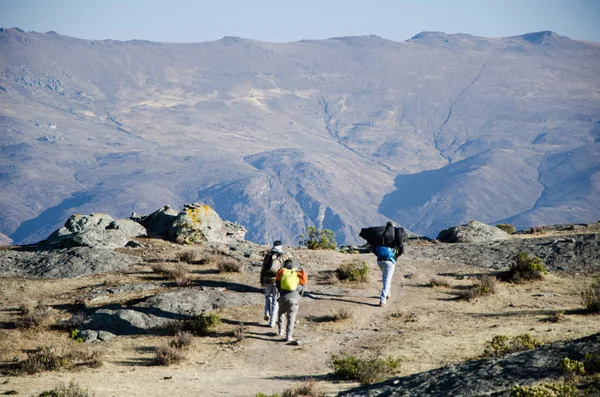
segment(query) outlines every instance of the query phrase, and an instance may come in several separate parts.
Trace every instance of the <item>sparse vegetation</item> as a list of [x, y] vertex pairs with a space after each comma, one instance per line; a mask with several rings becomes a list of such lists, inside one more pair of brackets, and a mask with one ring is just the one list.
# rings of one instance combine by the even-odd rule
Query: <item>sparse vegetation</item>
[[497, 292], [497, 285], [498, 285], [496, 277], [485, 275], [478, 279], [472, 287], [467, 290], [460, 293], [458, 298], [462, 300], [471, 300], [478, 297], [485, 296], [493, 294]]
[[51, 308], [40, 304], [34, 306], [27, 304], [22, 304], [19, 309], [21, 316], [16, 322], [17, 328], [22, 329], [28, 329], [39, 328], [44, 326], [48, 324], [52, 318]]
[[364, 261], [356, 258], [353, 262], [342, 263], [336, 271], [337, 276], [339, 280], [354, 282], [364, 282], [368, 281], [369, 269], [368, 264]]
[[365, 358], [361, 358], [351, 355], [344, 354], [340, 355], [332, 355], [331, 359], [327, 364], [333, 371], [335, 377], [342, 380], [355, 380], [364, 385], [381, 381], [399, 372], [401, 365], [400, 360], [391, 356], [385, 357], [380, 357], [375, 355]]
[[500, 357], [509, 354], [521, 351], [530, 350], [535, 348], [541, 345], [541, 342], [533, 337], [529, 334], [523, 334], [510, 338], [503, 335], [498, 335], [493, 337], [492, 340], [486, 343], [482, 357], [486, 358], [489, 357]]
[[186, 331], [190, 333], [194, 336], [204, 336], [213, 331], [215, 327], [221, 324], [221, 320], [219, 316], [213, 313], [208, 314], [192, 315], [185, 319], [171, 323], [170, 328], [175, 334], [182, 331]]
[[28, 353], [28, 358], [18, 363], [15, 373], [27, 374], [31, 374], [48, 371], [57, 371], [63, 369], [71, 369], [75, 367], [86, 366], [97, 368], [102, 364], [98, 355], [96, 352], [89, 352], [82, 350], [72, 350], [67, 352], [61, 353], [57, 348], [49, 346], [44, 346], [36, 349], [35, 351]]
[[299, 386], [295, 388], [287, 389], [281, 394], [281, 397], [323, 397], [324, 395], [320, 390], [317, 383], [314, 379], [309, 379], [304, 382]]
[[301, 241], [298, 244], [303, 245], [310, 249], [315, 250], [335, 250], [337, 247], [333, 231], [326, 229], [318, 229], [313, 226], [308, 226], [305, 233], [300, 236]]
[[155, 365], [164, 366], [168, 366], [172, 364], [177, 364], [183, 361], [185, 357], [182, 351], [174, 347], [170, 346], [162, 346], [157, 348], [156, 349], [154, 363]]
[[581, 292], [582, 303], [589, 312], [600, 313], [600, 277], [594, 280], [585, 290]]
[[447, 280], [443, 278], [439, 278], [433, 277], [435, 278], [431, 278], [429, 284], [430, 287], [442, 287], [447, 288], [451, 286], [451, 283]]
[[171, 347], [179, 350], [186, 349], [190, 346], [193, 340], [193, 337], [191, 333], [183, 331], [179, 331], [175, 336], [174, 338], [170, 340], [169, 345], [169, 347]]
[[186, 286], [190, 285], [191, 281], [189, 278], [188, 271], [182, 263], [178, 263], [173, 266], [168, 266], [162, 263], [152, 264], [151, 268], [154, 272], [166, 276], [170, 280], [174, 282], [178, 286]]
[[243, 264], [236, 260], [232, 258], [227, 257], [223, 257], [218, 260], [217, 264], [217, 268], [219, 272], [234, 273], [239, 273], [243, 271]]
[[555, 323], [558, 323], [566, 321], [566, 317], [562, 311], [558, 311], [548, 316], [544, 321]]
[[87, 389], [81, 388], [76, 382], [72, 381], [67, 385], [61, 383], [49, 391], [45, 391], [39, 394], [38, 397], [92, 397], [95, 395]]
[[178, 253], [177, 257], [179, 261], [188, 263], [189, 264], [195, 264], [198, 259], [198, 255], [196, 251], [192, 250], [189, 250]]
[[233, 335], [237, 342], [240, 342], [246, 338], [246, 336], [248, 329], [243, 323], [240, 323], [235, 329], [233, 332]]
[[504, 231], [509, 234], [513, 234], [516, 232], [516, 228], [513, 225], [509, 224], [497, 224], [496, 227]]
[[543, 383], [531, 386], [516, 386], [511, 389], [510, 393], [510, 397], [553, 397], [551, 396], [560, 397], [574, 397], [578, 396], [577, 387], [572, 384], [564, 382], [549, 382], [547, 383]]
[[526, 252], [521, 252], [513, 257], [513, 261], [507, 274], [506, 279], [510, 281], [517, 282], [535, 280], [541, 280], [545, 274], [547, 274], [546, 268], [544, 267], [543, 262], [540, 257], [534, 256], [530, 257]]

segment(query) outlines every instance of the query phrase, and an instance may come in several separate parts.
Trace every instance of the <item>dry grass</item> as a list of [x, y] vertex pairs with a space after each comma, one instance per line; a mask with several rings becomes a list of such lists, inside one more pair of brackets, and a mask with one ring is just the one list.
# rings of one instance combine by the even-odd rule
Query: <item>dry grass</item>
[[100, 367], [102, 364], [99, 354], [95, 351], [88, 351], [83, 348], [74, 347], [79, 345], [73, 344], [68, 345], [62, 348], [51, 346], [40, 347], [33, 351], [28, 353], [27, 359], [19, 362], [13, 372], [16, 374], [33, 374], [41, 372], [49, 371], [68, 370], [85, 366], [96, 368]]
[[309, 379], [304, 381], [301, 385], [295, 388], [287, 389], [282, 392], [281, 397], [324, 397], [325, 395], [320, 389], [317, 383], [314, 379]]
[[429, 283], [428, 286], [431, 287], [442, 287], [447, 288], [451, 286], [451, 284], [447, 279], [436, 277], [432, 278], [431, 278]]
[[170, 346], [162, 346], [157, 348], [156, 349], [155, 356], [153, 361], [155, 365], [164, 366], [168, 366], [173, 364], [177, 364], [181, 362], [186, 358], [182, 351], [174, 347]]
[[179, 261], [188, 263], [189, 264], [193, 264], [197, 262], [199, 256], [197, 251], [191, 250], [187, 250], [189, 251], [184, 251], [177, 254], [177, 257]]
[[26, 329], [38, 329], [48, 325], [53, 321], [52, 309], [49, 307], [39, 303], [34, 306], [31, 304], [22, 304], [19, 309], [21, 316], [15, 323], [16, 323], [17, 328], [25, 330]]
[[590, 312], [595, 313], [600, 313], [600, 277], [593, 281], [581, 294], [582, 302], [583, 306]]
[[92, 397], [95, 395], [87, 389], [81, 388], [76, 382], [72, 381], [67, 385], [61, 382], [51, 390], [45, 391], [38, 395], [38, 397]]
[[183, 264], [179, 263], [172, 266], [161, 263], [151, 265], [151, 268], [155, 273], [160, 274], [166, 277], [170, 280], [174, 282], [174, 284], [181, 287], [185, 286], [189, 286], [191, 282], [187, 268]]
[[248, 331], [248, 327], [246, 326], [242, 323], [241, 323], [234, 329], [233, 333], [233, 337], [237, 340], [235, 341], [240, 342], [246, 338]]
[[491, 295], [496, 293], [498, 288], [498, 282], [496, 277], [485, 275], [476, 281], [474, 285], [467, 290], [462, 292], [458, 295], [458, 299], [463, 300], [471, 300], [479, 297]]
[[232, 258], [222, 257], [217, 263], [217, 268], [219, 272], [234, 273], [239, 273], [243, 272], [243, 265], [238, 261]]
[[175, 336], [169, 343], [169, 347], [173, 347], [173, 348], [181, 350], [186, 349], [190, 347], [193, 341], [193, 336], [191, 333], [183, 331], [179, 331]]

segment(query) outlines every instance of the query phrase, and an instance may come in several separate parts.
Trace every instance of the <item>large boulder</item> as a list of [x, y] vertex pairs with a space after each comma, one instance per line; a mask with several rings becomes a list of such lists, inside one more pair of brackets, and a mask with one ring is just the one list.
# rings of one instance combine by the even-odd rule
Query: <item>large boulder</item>
[[180, 244], [189, 244], [209, 242], [219, 242], [225, 239], [227, 231], [224, 221], [220, 217], [214, 209], [207, 205], [196, 203], [191, 204], [186, 204], [181, 212], [176, 216], [169, 233], [170, 240]]
[[82, 329], [99, 330], [108, 331], [118, 335], [145, 334], [167, 327], [170, 322], [188, 318], [193, 315], [197, 315], [221, 308], [257, 305], [263, 302], [263, 298], [260, 289], [253, 293], [232, 293], [223, 288], [204, 288], [200, 289], [189, 289], [178, 291], [161, 293], [148, 298], [141, 302], [126, 308], [114, 308], [108, 307], [99, 309], [89, 315], [81, 326]]
[[108, 272], [123, 269], [137, 262], [138, 258], [108, 249], [96, 249], [84, 247], [78, 247], [67, 249], [49, 249], [27, 248], [7, 250], [0, 250], [0, 276], [18, 276], [48, 278], [73, 278]]
[[148, 237], [163, 239], [168, 239], [170, 231], [177, 216], [178, 216], [179, 212], [173, 209], [168, 205], [166, 205], [149, 215], [141, 218], [141, 223], [146, 229]]
[[497, 227], [473, 220], [467, 224], [453, 227], [443, 230], [438, 234], [437, 239], [442, 242], [451, 243], [479, 243], [506, 240], [511, 239], [510, 235]]
[[69, 217], [64, 226], [51, 234], [42, 244], [66, 248], [84, 246], [82, 247], [103, 248], [119, 248], [124, 247], [130, 242], [131, 238], [121, 231], [110, 227], [115, 221], [110, 215], [99, 213], [93, 213], [89, 215], [84, 215], [76, 214]]
[[141, 224], [131, 219], [121, 219], [111, 222], [107, 227], [108, 230], [114, 229], [120, 231], [130, 238], [143, 237], [147, 237], [147, 232], [145, 227]]

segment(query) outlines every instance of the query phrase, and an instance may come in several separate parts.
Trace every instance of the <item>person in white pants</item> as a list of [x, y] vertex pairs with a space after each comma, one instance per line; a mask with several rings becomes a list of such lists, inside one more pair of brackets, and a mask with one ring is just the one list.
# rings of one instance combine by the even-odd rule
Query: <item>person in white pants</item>
[[397, 250], [393, 248], [384, 246], [373, 246], [373, 252], [377, 257], [377, 263], [382, 272], [383, 287], [380, 296], [380, 301], [379, 306], [384, 306], [389, 298], [390, 296], [392, 279], [395, 269], [396, 260], [398, 255]]
[[264, 294], [265, 298], [264, 311], [264, 320], [269, 322], [269, 326], [273, 328], [277, 322], [278, 306], [279, 306], [278, 301], [279, 295], [275, 280], [277, 272], [283, 265], [284, 262], [287, 257], [282, 250], [283, 246], [280, 240], [275, 241], [271, 250], [265, 256], [262, 267], [260, 277], [260, 283], [265, 289]]

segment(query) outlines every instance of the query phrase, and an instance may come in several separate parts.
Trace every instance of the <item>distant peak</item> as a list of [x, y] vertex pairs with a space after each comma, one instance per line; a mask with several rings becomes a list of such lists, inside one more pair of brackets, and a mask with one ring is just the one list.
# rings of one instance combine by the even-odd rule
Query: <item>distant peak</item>
[[244, 39], [239, 37], [233, 36], [224, 36], [223, 38], [219, 40], [221, 42], [227, 44], [232, 44], [241, 43], [247, 40]]
[[446, 42], [451, 39], [472, 38], [476, 37], [469, 34], [464, 33], [448, 34], [443, 32], [435, 31], [423, 31], [412, 37], [410, 40], [419, 40], [438, 41], [442, 41]]
[[539, 32], [528, 33], [521, 36], [524, 40], [533, 44], [540, 45], [550, 45], [553, 41], [558, 40], [563, 37], [551, 31], [541, 31]]

